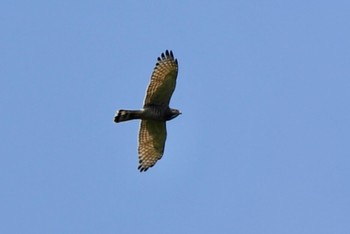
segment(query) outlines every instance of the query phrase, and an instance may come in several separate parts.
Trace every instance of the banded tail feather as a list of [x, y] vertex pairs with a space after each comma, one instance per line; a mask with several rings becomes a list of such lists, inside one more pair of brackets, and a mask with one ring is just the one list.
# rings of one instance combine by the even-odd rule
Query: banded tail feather
[[117, 123], [126, 121], [136, 119], [140, 119], [141, 117], [141, 113], [143, 113], [139, 110], [118, 110], [118, 111], [114, 118], [114, 122], [116, 122]]

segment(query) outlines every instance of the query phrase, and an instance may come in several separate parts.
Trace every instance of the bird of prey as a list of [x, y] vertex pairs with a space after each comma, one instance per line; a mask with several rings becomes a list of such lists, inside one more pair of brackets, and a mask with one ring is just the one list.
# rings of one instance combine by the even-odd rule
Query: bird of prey
[[134, 119], [141, 119], [139, 134], [138, 148], [139, 162], [138, 168], [140, 172], [147, 171], [150, 167], [154, 166], [157, 161], [160, 160], [164, 152], [165, 143], [167, 134], [166, 127], [166, 121], [173, 119], [182, 113], [176, 109], [169, 108], [169, 103], [175, 88], [178, 71], [178, 63], [171, 51], [166, 50], [165, 53], [162, 53], [158, 60], [152, 73], [150, 83], [147, 89], [142, 110], [118, 110], [113, 121], [117, 123]]

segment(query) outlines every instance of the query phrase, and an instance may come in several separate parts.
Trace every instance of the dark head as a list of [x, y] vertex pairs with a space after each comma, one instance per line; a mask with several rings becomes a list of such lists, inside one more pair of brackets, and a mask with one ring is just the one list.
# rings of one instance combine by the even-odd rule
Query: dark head
[[175, 118], [182, 113], [178, 110], [176, 109], [169, 108], [169, 110], [166, 116], [166, 120], [170, 120]]

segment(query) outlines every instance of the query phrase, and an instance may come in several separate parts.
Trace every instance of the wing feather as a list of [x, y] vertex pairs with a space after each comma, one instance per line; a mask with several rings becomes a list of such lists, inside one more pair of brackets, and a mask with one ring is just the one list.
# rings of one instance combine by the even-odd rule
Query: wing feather
[[152, 105], [169, 106], [169, 103], [176, 86], [176, 80], [178, 72], [178, 64], [177, 59], [174, 58], [172, 51], [165, 50], [167, 51], [161, 54], [161, 57], [158, 57], [158, 62], [157, 62], [151, 77], [151, 80], [146, 92], [146, 96], [144, 102], [144, 107], [148, 105]]
[[160, 160], [163, 154], [165, 145], [166, 137], [167, 133], [166, 132], [166, 125], [165, 121], [142, 120], [140, 125], [139, 136], [138, 155], [139, 153], [139, 165], [138, 169], [142, 172], [143, 171], [147, 171], [147, 169], [151, 167], [159, 160]]

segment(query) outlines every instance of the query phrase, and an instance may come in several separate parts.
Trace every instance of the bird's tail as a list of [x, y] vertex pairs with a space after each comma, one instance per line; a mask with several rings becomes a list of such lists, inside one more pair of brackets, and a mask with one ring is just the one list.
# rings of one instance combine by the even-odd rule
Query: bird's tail
[[140, 119], [141, 117], [141, 111], [139, 110], [118, 110], [114, 118], [114, 122], [118, 123], [121, 122], [136, 119]]

